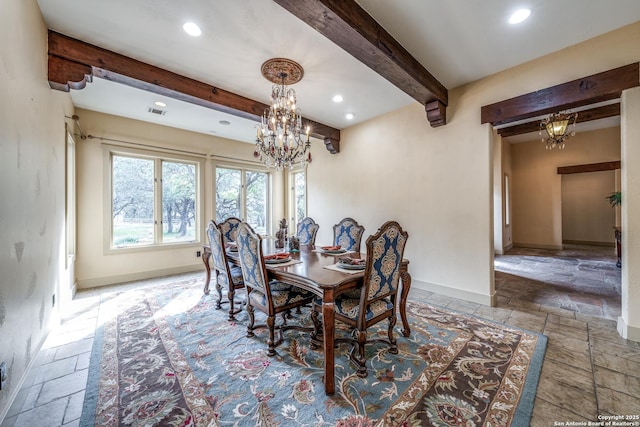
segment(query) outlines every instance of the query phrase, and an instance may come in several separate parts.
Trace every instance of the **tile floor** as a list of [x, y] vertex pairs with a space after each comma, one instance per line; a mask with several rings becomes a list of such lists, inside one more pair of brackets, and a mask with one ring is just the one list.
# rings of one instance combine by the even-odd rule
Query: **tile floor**
[[[620, 270], [616, 268], [612, 249], [582, 247], [561, 251], [515, 249], [502, 256], [496, 256], [496, 287], [498, 295], [498, 306], [490, 307], [414, 289], [411, 296], [428, 302], [503, 323], [543, 333], [548, 337], [548, 344], [535, 402], [531, 426], [553, 426], [557, 423], [596, 421], [598, 415], [640, 415], [640, 344], [622, 339], [617, 333], [615, 320], [620, 312]], [[167, 277], [88, 291], [80, 291], [73, 302], [69, 316], [50, 336], [37, 356], [36, 362], [0, 427], [19, 426], [40, 427], [79, 426], [87, 378], [89, 359], [101, 299], [109, 298], [109, 293], [133, 287], [157, 285], [176, 278]], [[180, 275], [185, 279], [192, 275]]]

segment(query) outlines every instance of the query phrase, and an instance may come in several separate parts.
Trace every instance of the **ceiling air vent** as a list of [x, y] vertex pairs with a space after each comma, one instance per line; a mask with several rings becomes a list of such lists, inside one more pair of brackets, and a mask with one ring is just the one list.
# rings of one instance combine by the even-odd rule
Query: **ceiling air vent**
[[148, 112], [159, 115], [165, 115], [166, 113], [166, 111], [161, 109], [152, 107], [148, 107]]

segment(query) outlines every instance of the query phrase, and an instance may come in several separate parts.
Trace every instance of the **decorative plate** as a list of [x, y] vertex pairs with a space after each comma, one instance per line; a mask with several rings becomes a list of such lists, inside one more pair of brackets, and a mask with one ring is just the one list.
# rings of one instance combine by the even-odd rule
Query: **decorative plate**
[[342, 248], [340, 249], [332, 249], [334, 250], [328, 249], [322, 249], [322, 253], [329, 254], [341, 254], [347, 252], [346, 249]]
[[341, 268], [351, 270], [363, 270], [367, 267], [366, 266], [365, 264], [350, 264], [339, 262], [336, 265]]
[[279, 258], [265, 259], [265, 263], [268, 264], [279, 264], [288, 262], [292, 260], [292, 259], [290, 256], [285, 258]]

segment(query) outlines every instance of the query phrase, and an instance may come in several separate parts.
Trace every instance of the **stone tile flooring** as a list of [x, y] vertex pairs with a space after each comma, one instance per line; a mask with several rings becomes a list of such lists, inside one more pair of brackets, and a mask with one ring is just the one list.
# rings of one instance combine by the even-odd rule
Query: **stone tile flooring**
[[[610, 248], [582, 248], [559, 251], [515, 249], [502, 256], [496, 256], [496, 286], [499, 304], [494, 308], [415, 289], [411, 291], [411, 297], [502, 323], [544, 333], [549, 339], [535, 402], [531, 426], [556, 426], [560, 423], [597, 421], [598, 415], [640, 415], [640, 344], [622, 339], [617, 333], [615, 320], [620, 312], [620, 270], [615, 267], [615, 258]], [[77, 293], [64, 323], [52, 333], [38, 355], [34, 365], [0, 427], [19, 426], [40, 427], [79, 426], [87, 378], [89, 359], [100, 304], [112, 291], [142, 286], [151, 286], [173, 281], [177, 277], [167, 277]], [[200, 277], [203, 273], [190, 273], [178, 278]]]

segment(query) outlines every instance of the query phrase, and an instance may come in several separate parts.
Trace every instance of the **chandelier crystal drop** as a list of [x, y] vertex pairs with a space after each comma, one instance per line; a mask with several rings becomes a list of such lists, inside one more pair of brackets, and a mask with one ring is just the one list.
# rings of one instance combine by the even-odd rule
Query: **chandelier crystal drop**
[[[568, 132], [569, 127], [575, 125], [578, 114], [576, 113], [554, 113], [541, 121], [539, 134], [542, 136], [541, 141], [546, 143], [546, 149], [552, 149], [557, 147], [562, 150], [565, 146], [565, 141], [571, 136], [575, 136], [575, 131]], [[543, 129], [545, 133], [543, 136]]]
[[302, 68], [295, 62], [280, 58], [265, 62], [262, 67], [263, 76], [273, 82], [280, 82], [272, 87], [270, 108], [266, 109], [257, 127], [254, 157], [258, 158], [267, 166], [280, 170], [304, 163], [305, 167], [311, 161], [309, 127], [303, 128], [301, 112], [297, 105], [296, 91], [285, 84], [299, 81], [302, 77]]

